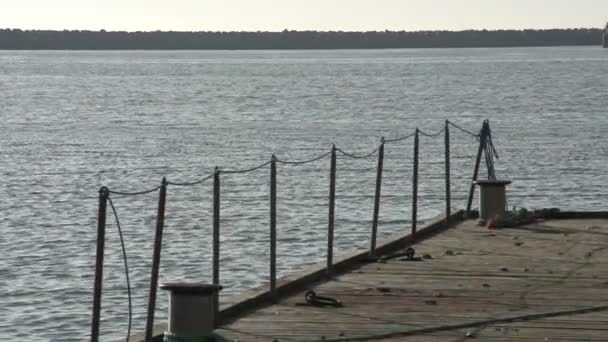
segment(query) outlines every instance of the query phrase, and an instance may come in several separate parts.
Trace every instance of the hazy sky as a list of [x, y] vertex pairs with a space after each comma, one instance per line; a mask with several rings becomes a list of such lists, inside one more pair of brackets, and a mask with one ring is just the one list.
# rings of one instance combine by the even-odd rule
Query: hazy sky
[[466, 29], [493, 29], [602, 27], [608, 19], [608, 0], [306, 0], [79, 0], [0, 0], [0, 28], [53, 29], [164, 30], [206, 31], [261, 30], [279, 31], [284, 29], [341, 30], [416, 30], [439, 29], [459, 30]]

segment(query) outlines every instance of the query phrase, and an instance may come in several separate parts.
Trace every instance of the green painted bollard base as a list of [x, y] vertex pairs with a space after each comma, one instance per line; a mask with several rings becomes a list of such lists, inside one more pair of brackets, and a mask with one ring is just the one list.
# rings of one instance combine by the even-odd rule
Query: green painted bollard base
[[178, 334], [170, 332], [165, 332], [163, 342], [184, 342], [188, 341], [205, 342], [222, 342], [233, 341], [216, 334]]
[[200, 334], [178, 334], [169, 332], [165, 332], [163, 342], [184, 342], [193, 340], [199, 342], [215, 342], [216, 340], [211, 336], [207, 334], [204, 335]]

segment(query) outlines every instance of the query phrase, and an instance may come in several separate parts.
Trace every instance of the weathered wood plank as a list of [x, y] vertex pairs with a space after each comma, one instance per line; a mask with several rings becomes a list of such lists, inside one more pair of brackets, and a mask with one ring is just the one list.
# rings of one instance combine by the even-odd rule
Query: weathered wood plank
[[[428, 253], [432, 258], [419, 261], [402, 261], [400, 257], [380, 262], [367, 262], [347, 273], [311, 287], [319, 294], [332, 296], [343, 301], [344, 306], [339, 308], [303, 306], [305, 289], [297, 291], [275, 305], [262, 308], [222, 327], [220, 334], [243, 341], [267, 341], [277, 338], [281, 341], [314, 341], [324, 336], [328, 339], [342, 337], [370, 335], [462, 324], [477, 323], [485, 320], [531, 314], [579, 309], [597, 306], [608, 294], [608, 276], [605, 271], [608, 260], [608, 219], [547, 221], [519, 228], [489, 231], [468, 221], [413, 246], [420, 257]], [[411, 336], [403, 336], [381, 339], [385, 341], [463, 341], [467, 332], [473, 332], [477, 340], [494, 341], [545, 341], [603, 341], [608, 331], [608, 311], [529, 320], [520, 322], [480, 325], [480, 328], [455, 329]]]

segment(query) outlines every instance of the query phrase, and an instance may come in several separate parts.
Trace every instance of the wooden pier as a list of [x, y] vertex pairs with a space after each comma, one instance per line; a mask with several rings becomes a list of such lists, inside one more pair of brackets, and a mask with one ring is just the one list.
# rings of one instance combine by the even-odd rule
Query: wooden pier
[[[475, 224], [472, 206], [481, 160], [485, 159], [488, 177], [495, 180], [493, 161], [496, 156], [488, 120], [484, 121], [478, 135], [446, 120], [443, 129], [433, 134], [416, 129], [413, 134], [393, 139], [381, 139], [378, 147], [368, 154], [355, 155], [336, 147], [311, 159], [300, 161], [283, 160], [273, 155], [270, 160], [252, 168], [237, 170], [216, 168], [212, 174], [194, 182], [171, 182], [164, 179], [157, 188], [136, 192], [124, 192], [101, 188], [99, 195], [98, 241], [91, 341], [98, 342], [102, 285], [106, 203], [116, 212], [110, 196], [135, 196], [160, 191], [146, 326], [145, 333], [130, 336], [129, 341], [162, 341], [167, 326], [154, 321], [167, 187], [194, 186], [213, 178], [213, 285], [220, 285], [220, 199], [221, 175], [250, 172], [270, 166], [269, 284], [224, 301], [211, 306], [209, 318], [217, 328], [216, 333], [233, 341], [459, 341], [470, 338], [493, 341], [505, 340], [540, 341], [605, 341], [608, 305], [601, 301], [608, 293], [608, 278], [601, 273], [608, 262], [608, 212], [585, 213], [549, 211], [535, 212], [538, 222], [515, 228], [492, 230]], [[330, 156], [327, 244], [327, 260], [305, 271], [282, 278], [276, 277], [276, 190], [277, 164], [300, 165], [318, 161]], [[336, 159], [338, 152], [344, 158], [364, 159], [377, 155], [376, 187], [369, 249], [347, 256], [333, 256]], [[395, 238], [376, 242], [380, 207], [384, 144], [404, 141], [414, 137], [411, 226]], [[437, 137], [443, 134], [445, 144], [445, 216], [419, 227], [417, 215], [419, 136]], [[450, 126], [468, 134], [479, 141], [466, 210], [453, 212], [451, 208], [450, 167]], [[340, 305], [321, 306], [307, 295], [311, 291], [331, 301], [339, 301]], [[197, 331], [198, 327], [188, 327], [186, 332]]]
[[[608, 277], [604, 274], [608, 258], [608, 213], [559, 212], [554, 218], [519, 227], [492, 230], [476, 225], [474, 220], [460, 220], [462, 211], [452, 216], [452, 224], [448, 227], [445, 220], [438, 220], [420, 229], [415, 240], [411, 235], [382, 242], [377, 249], [377, 259], [371, 260], [362, 252], [336, 261], [332, 278], [325, 275], [324, 264], [281, 281], [277, 286], [278, 301], [274, 302], [267, 289], [247, 292], [222, 304], [220, 328], [215, 332], [230, 340], [253, 341], [462, 341], [472, 338], [481, 341], [605, 341], [608, 321]], [[304, 297], [308, 290], [342, 301], [341, 307], [308, 305]], [[163, 324], [156, 326], [154, 341], [162, 341]], [[409, 247], [415, 248], [414, 260], [409, 260], [403, 253]], [[131, 341], [143, 341], [143, 335], [132, 336]]]
[[[479, 340], [494, 341], [606, 341], [608, 319], [608, 277], [604, 274], [608, 259], [608, 219], [569, 219], [565, 220], [548, 220], [520, 227], [495, 230], [477, 226], [473, 220], [465, 221], [430, 238], [411, 245], [417, 251], [413, 262], [404, 256], [361, 263], [351, 270], [329, 279], [306, 286], [278, 302], [244, 314], [221, 326], [218, 333], [225, 337], [242, 341], [342, 341], [352, 340], [395, 341], [459, 341], [475, 337]], [[307, 305], [303, 295], [313, 289], [317, 294], [342, 300], [342, 307]]]

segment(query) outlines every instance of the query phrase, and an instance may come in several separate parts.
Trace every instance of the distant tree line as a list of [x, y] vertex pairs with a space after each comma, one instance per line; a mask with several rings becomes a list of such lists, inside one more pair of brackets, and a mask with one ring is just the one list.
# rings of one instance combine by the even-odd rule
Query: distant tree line
[[252, 32], [193, 32], [155, 31], [151, 32], [95, 31], [66, 31], [0, 29], [0, 49], [67, 49], [79, 50], [160, 49], [164, 50], [185, 49], [353, 49], [463, 47], [503, 47], [536, 46], [601, 45], [602, 29], [559, 29], [537, 30], [478, 30], [456, 31], [384, 31], [352, 32], [332, 31], [326, 32], [312, 31]]

